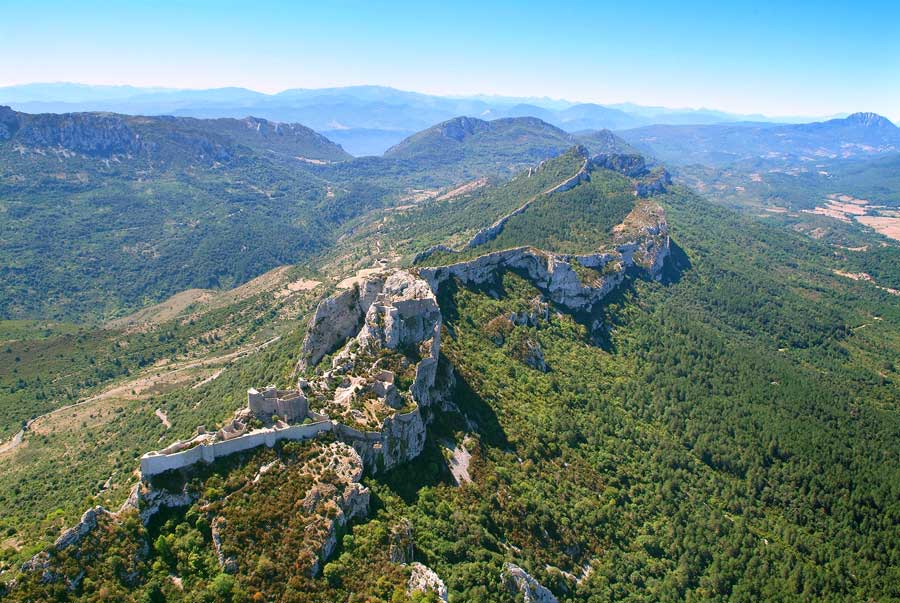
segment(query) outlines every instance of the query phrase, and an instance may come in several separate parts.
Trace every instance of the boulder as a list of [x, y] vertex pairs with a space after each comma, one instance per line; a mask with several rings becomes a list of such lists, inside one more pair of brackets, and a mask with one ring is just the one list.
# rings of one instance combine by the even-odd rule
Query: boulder
[[411, 594], [416, 591], [423, 592], [434, 592], [441, 601], [448, 601], [448, 595], [447, 587], [438, 575], [430, 568], [418, 562], [412, 562], [409, 565], [411, 571], [408, 583], [407, 592]]

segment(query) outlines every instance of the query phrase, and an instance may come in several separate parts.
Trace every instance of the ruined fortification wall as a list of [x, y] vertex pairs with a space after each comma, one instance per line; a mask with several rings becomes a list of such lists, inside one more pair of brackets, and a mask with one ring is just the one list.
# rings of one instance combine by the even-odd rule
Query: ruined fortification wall
[[147, 478], [174, 469], [181, 469], [200, 462], [210, 463], [219, 458], [264, 445], [271, 447], [280, 440], [302, 440], [309, 439], [323, 432], [333, 430], [332, 421], [320, 421], [320, 422], [281, 428], [273, 428], [256, 430], [248, 434], [224, 441], [198, 445], [188, 450], [172, 454], [148, 453], [141, 458], [141, 476]]

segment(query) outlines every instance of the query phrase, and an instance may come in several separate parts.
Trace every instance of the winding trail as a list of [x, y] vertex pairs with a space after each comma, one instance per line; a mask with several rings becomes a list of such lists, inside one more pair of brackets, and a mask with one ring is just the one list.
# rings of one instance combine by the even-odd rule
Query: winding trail
[[[280, 334], [260, 344], [246, 347], [224, 355], [191, 361], [180, 365], [176, 365], [170, 370], [142, 376], [130, 381], [113, 386], [100, 393], [77, 402], [62, 406], [29, 420], [22, 429], [6, 442], [0, 444], [0, 456], [4, 455], [13, 451], [23, 443], [25, 434], [34, 423], [59, 413], [101, 400], [127, 394], [133, 390], [143, 389], [149, 387], [170, 376], [190, 369], [237, 359], [257, 352], [282, 339]], [[213, 375], [194, 387], [207, 383], [220, 375], [225, 368], [216, 371]], [[159, 409], [156, 414], [165, 424], [168, 420], [159, 417]]]
[[508, 221], [512, 218], [525, 212], [531, 204], [541, 197], [568, 190], [576, 186], [587, 176], [590, 165], [590, 157], [586, 157], [581, 167], [575, 174], [531, 197], [516, 209], [498, 219], [490, 226], [482, 229], [473, 236], [465, 246], [470, 249], [488, 242], [498, 237]]

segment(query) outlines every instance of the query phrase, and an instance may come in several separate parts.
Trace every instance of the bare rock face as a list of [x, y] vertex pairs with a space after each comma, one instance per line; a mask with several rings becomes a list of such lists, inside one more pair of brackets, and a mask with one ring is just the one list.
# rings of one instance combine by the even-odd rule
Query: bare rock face
[[647, 175], [636, 183], [636, 194], [640, 197], [647, 197], [665, 192], [668, 186], [672, 184], [670, 174], [663, 168], [658, 168]]
[[97, 522], [98, 516], [111, 514], [103, 506], [98, 506], [89, 509], [83, 514], [79, 523], [65, 531], [57, 539], [54, 545], [57, 551], [62, 550], [69, 546], [76, 544], [85, 536], [97, 527]]
[[140, 482], [135, 486], [128, 500], [124, 503], [120, 513], [129, 508], [137, 509], [142, 522], [145, 526], [161, 509], [187, 507], [196, 500], [196, 495], [185, 489], [179, 492], [171, 492], [167, 490], [154, 489], [144, 482]]
[[545, 360], [542, 347], [539, 342], [531, 338], [523, 338], [519, 344], [518, 349], [514, 351], [520, 358], [523, 363], [536, 370], [547, 373], [550, 369]]
[[17, 140], [25, 146], [36, 147], [61, 147], [68, 150], [89, 155], [108, 156], [114, 154], [138, 153], [143, 144], [140, 138], [121, 116], [89, 113], [71, 113], [73, 114], [55, 115], [49, 114], [30, 116], [18, 132]]
[[221, 535], [225, 525], [225, 519], [218, 517], [211, 523], [211, 537], [220, 567], [222, 568], [223, 572], [231, 574], [236, 572], [238, 567], [237, 561], [234, 557], [225, 555], [222, 545], [222, 540]]
[[[405, 271], [398, 271], [389, 276], [384, 282], [381, 291], [370, 305], [366, 313], [364, 324], [356, 339], [359, 343], [366, 346], [393, 349], [406, 346], [418, 346], [430, 340], [437, 341], [440, 335], [441, 314], [436, 299], [428, 283]], [[439, 344], [431, 346], [436, 350]]]
[[412, 561], [413, 557], [413, 537], [411, 524], [407, 519], [403, 519], [397, 524], [392, 526], [389, 538], [389, 556], [392, 563], [408, 563]]
[[610, 153], [608, 154], [600, 154], [592, 158], [592, 164], [598, 167], [611, 170], [632, 178], [641, 176], [647, 173], [644, 157], [638, 154], [626, 154]]
[[510, 593], [523, 595], [525, 603], [558, 603], [558, 599], [547, 589], [521, 568], [508, 562], [504, 564], [501, 580], [504, 586]]
[[358, 332], [370, 306], [384, 286], [384, 279], [380, 277], [370, 277], [356, 284], [352, 288], [323, 300], [318, 306], [310, 322], [308, 330], [302, 346], [300, 359], [298, 365], [301, 370], [318, 364], [322, 357], [335, 349], [341, 343]]
[[411, 572], [407, 588], [407, 592], [411, 594], [416, 591], [421, 592], [434, 592], [441, 601], [448, 601], [448, 592], [446, 586], [437, 573], [428, 567], [418, 562], [413, 562], [409, 565]]
[[[624, 280], [626, 271], [633, 267], [643, 268], [651, 278], [660, 279], [664, 261], [669, 253], [668, 228], [663, 210], [659, 206], [642, 200], [618, 229], [611, 249], [589, 254], [561, 254], [548, 252], [529, 247], [520, 247], [486, 254], [472, 260], [438, 267], [424, 267], [419, 269], [419, 275], [427, 281], [436, 292], [444, 282], [454, 278], [468, 285], [489, 285], [504, 269], [512, 269], [522, 273], [553, 302], [573, 312], [590, 311]], [[585, 268], [591, 271], [591, 279], [583, 280], [578, 270]]]
[[[338, 536], [350, 521], [367, 517], [369, 510], [370, 490], [359, 483], [363, 473], [363, 461], [348, 445], [338, 442], [334, 442], [328, 446], [330, 460], [326, 466], [327, 470], [331, 471], [340, 478], [338, 485], [324, 484], [313, 487], [318, 492], [311, 506], [305, 498], [304, 505], [309, 511], [323, 517], [328, 524], [324, 540], [319, 548], [317, 558], [310, 568], [310, 574], [314, 576], [320, 572], [322, 564], [331, 556], [338, 543]], [[327, 508], [333, 509], [333, 511], [322, 512]]]
[[[373, 472], [384, 471], [418, 456], [424, 447], [426, 431], [422, 409], [430, 406], [439, 393], [435, 391], [440, 345], [441, 313], [435, 296], [428, 283], [407, 271], [400, 270], [364, 278], [353, 290], [341, 293], [321, 302], [310, 324], [304, 344], [302, 366], [311, 367], [329, 350], [344, 342], [332, 361], [332, 368], [307, 385], [316, 414], [330, 418], [335, 422], [333, 431], [341, 440], [351, 444], [363, 459], [366, 467]], [[402, 373], [404, 380], [401, 387], [399, 377]], [[335, 389], [328, 384], [340, 383]]]

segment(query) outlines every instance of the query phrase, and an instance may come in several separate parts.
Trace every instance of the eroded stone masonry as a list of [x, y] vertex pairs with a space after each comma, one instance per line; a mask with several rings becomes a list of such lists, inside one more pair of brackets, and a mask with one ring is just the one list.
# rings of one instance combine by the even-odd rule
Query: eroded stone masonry
[[[307, 370], [341, 341], [344, 345], [333, 356], [330, 368], [311, 380], [299, 378], [296, 389], [281, 390], [271, 386], [248, 390], [248, 404], [225, 426], [212, 434], [202, 430], [192, 439], [175, 443], [162, 450], [150, 452], [141, 457], [141, 475], [144, 480], [168, 471], [178, 470], [264, 445], [271, 447], [281, 440], [305, 440], [329, 431], [356, 450], [368, 471], [376, 474], [418, 456], [425, 443], [425, 423], [422, 412], [442, 393], [435, 388], [440, 347], [441, 313], [429, 283], [404, 270], [372, 276], [351, 290], [323, 301], [316, 311], [302, 349], [299, 366]], [[333, 334], [351, 332], [356, 329], [355, 337], [337, 337]]]

